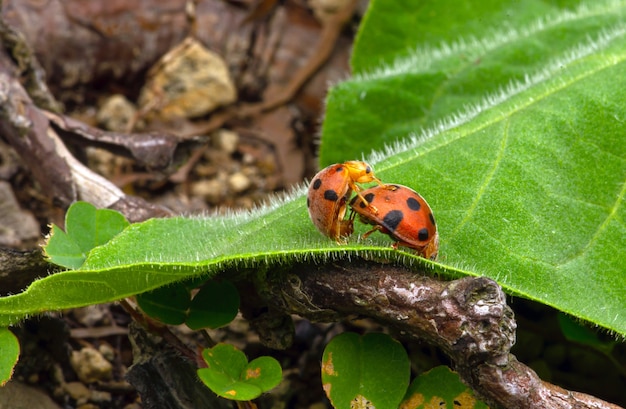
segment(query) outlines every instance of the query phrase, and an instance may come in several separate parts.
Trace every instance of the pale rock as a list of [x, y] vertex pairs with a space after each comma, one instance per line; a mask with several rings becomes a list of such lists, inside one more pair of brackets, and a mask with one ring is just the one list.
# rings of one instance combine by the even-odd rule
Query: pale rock
[[78, 322], [88, 327], [92, 327], [99, 323], [103, 321], [107, 315], [107, 307], [101, 304], [92, 305], [80, 308], [74, 310], [74, 315]]
[[210, 179], [208, 180], [203, 180], [193, 183], [191, 190], [192, 194], [204, 198], [208, 203], [212, 204], [216, 204], [220, 203], [225, 196], [226, 190], [224, 184], [220, 181], [216, 179]]
[[251, 186], [251, 182], [249, 177], [242, 172], [237, 172], [229, 176], [228, 181], [228, 185], [231, 191], [237, 193], [241, 193], [247, 189]]
[[96, 117], [98, 124], [104, 128], [112, 131], [123, 132], [127, 131], [130, 124], [135, 119], [137, 111], [134, 105], [124, 96], [120, 94], [115, 94], [105, 99], [97, 113]]
[[70, 382], [63, 385], [63, 388], [68, 395], [75, 400], [77, 405], [81, 405], [87, 402], [91, 396], [91, 391], [81, 382]]
[[0, 388], [0, 409], [61, 409], [61, 407], [57, 404], [45, 393], [39, 389], [14, 380], [13, 379]]
[[200, 42], [195, 39], [189, 37], [180, 44], [163, 56], [149, 71], [146, 82], [140, 93], [139, 102], [141, 109], [155, 114], [163, 120], [173, 120], [177, 118], [191, 118], [204, 115], [221, 106], [229, 104], [235, 101], [237, 96], [236, 89], [224, 60], [217, 54], [205, 48]]
[[22, 210], [14, 194], [11, 186], [8, 182], [0, 181], [0, 245], [7, 246], [19, 245], [24, 240], [35, 239], [41, 235], [40, 227], [34, 216], [30, 212]]
[[107, 343], [103, 343], [99, 345], [98, 350], [103, 356], [106, 359], [110, 362], [112, 362], [115, 358], [115, 350], [112, 346]]
[[329, 21], [338, 11], [344, 9], [348, 4], [352, 0], [309, 0], [308, 5], [312, 10], [315, 16], [320, 22], [325, 23]]
[[81, 381], [87, 383], [95, 382], [101, 380], [107, 380], [111, 379], [112, 371], [112, 366], [110, 362], [106, 360], [100, 352], [93, 348], [89, 347], [85, 347], [79, 351], [72, 351], [70, 358], [70, 363], [72, 367]]
[[105, 391], [94, 390], [91, 394], [90, 400], [93, 402], [98, 403], [106, 403], [111, 402], [112, 398], [111, 392]]
[[231, 154], [236, 151], [239, 140], [239, 135], [235, 132], [230, 130], [222, 129], [214, 133], [212, 141], [214, 146], [220, 150], [225, 152]]

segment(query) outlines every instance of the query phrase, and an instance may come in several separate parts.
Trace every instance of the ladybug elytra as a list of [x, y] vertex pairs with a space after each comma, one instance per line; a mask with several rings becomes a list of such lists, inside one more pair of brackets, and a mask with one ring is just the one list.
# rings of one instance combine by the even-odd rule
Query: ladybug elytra
[[[362, 191], [360, 196], [355, 197], [349, 202], [354, 213], [349, 218], [354, 218], [356, 212], [361, 221], [374, 226], [371, 230], [364, 234], [364, 239], [376, 230], [388, 235], [396, 241], [393, 245], [394, 249], [400, 246], [412, 248], [425, 258], [436, 259], [438, 251], [438, 234], [433, 214], [427, 202], [416, 192], [408, 187], [395, 184], [386, 184], [388, 185], [376, 186]], [[372, 205], [377, 209], [377, 214], [371, 211]]]
[[338, 242], [342, 241], [344, 237], [351, 235], [353, 231], [353, 220], [349, 218], [344, 220], [348, 202], [353, 191], [360, 197], [361, 203], [366, 207], [370, 207], [370, 211], [377, 213], [376, 209], [369, 206], [366, 199], [359, 193], [361, 189], [356, 183], [375, 182], [382, 185], [381, 181], [375, 177], [371, 167], [363, 161], [348, 161], [343, 163], [330, 165], [316, 174], [309, 185], [307, 199], [307, 206], [311, 220], [320, 232]]

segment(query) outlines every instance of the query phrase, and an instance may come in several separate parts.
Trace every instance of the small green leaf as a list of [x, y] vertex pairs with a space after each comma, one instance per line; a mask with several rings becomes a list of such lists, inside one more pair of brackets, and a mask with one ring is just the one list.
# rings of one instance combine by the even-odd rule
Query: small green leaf
[[68, 268], [75, 269], [80, 267], [92, 249], [108, 242], [130, 224], [119, 212], [108, 209], [97, 209], [89, 203], [80, 201], [72, 204], [68, 210], [65, 218], [66, 234], [56, 226], [52, 225], [51, 234], [44, 248], [45, 253], [51, 263]]
[[424, 409], [428, 408], [449, 409], [487, 409], [486, 405], [475, 397], [473, 391], [462, 383], [457, 373], [452, 371], [446, 366], [440, 366], [434, 368], [427, 372], [422, 374], [412, 382], [399, 409]]
[[191, 300], [190, 291], [184, 283], [174, 283], [174, 284], [166, 286], [144, 293], [137, 295], [137, 302], [141, 309], [148, 315], [170, 325], [176, 325], [184, 323], [187, 318], [188, 310]]
[[0, 328], [0, 387], [5, 385], [11, 378], [13, 373], [13, 370], [18, 360], [20, 352], [20, 348], [18, 338], [7, 328]]
[[396, 409], [403, 397], [409, 384], [410, 368], [410, 363], [405, 350], [397, 341], [385, 334], [373, 333], [362, 336], [352, 333], [343, 333], [334, 338], [326, 347], [322, 359], [322, 382], [327, 395], [333, 405], [337, 409], [350, 409], [353, 405], [367, 403], [378, 409]]
[[246, 401], [254, 399], [278, 384], [282, 376], [282, 372], [277, 361], [270, 357], [261, 357], [248, 363], [244, 353], [238, 350], [234, 346], [226, 344], [219, 344], [212, 348], [203, 350], [203, 357], [208, 367], [202, 368], [197, 371], [199, 377], [213, 392], [222, 397], [233, 400]]
[[214, 329], [228, 324], [234, 319], [238, 312], [240, 300], [238, 291], [234, 285], [228, 281], [210, 281], [203, 285], [194, 297], [189, 306], [189, 311], [186, 323], [188, 327], [195, 330], [203, 328], [209, 328]]
[[202, 355], [210, 370], [214, 370], [225, 373], [226, 375], [234, 380], [238, 379], [248, 362], [244, 353], [233, 346], [233, 345], [221, 343], [214, 347], [203, 350]]
[[86, 257], [77, 242], [56, 225], [52, 225], [51, 228], [50, 235], [44, 248], [45, 254], [49, 261], [54, 264], [71, 269], [79, 268], [83, 263]]
[[88, 253], [92, 249], [110, 241], [116, 235], [129, 225], [123, 215], [115, 210], [105, 209], [97, 209], [89, 203], [85, 202], [76, 202], [69, 207], [66, 217], [66, 230], [68, 235], [72, 236], [84, 253]]
[[262, 356], [251, 361], [246, 367], [244, 371], [244, 380], [248, 383], [257, 386], [263, 391], [267, 391], [278, 385], [282, 379], [282, 369], [277, 360], [272, 357], [266, 356]]

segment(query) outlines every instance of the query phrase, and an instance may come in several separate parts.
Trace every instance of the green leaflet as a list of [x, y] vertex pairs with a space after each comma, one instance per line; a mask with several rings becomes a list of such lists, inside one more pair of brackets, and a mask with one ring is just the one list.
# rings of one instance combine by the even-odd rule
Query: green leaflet
[[335, 409], [348, 409], [356, 407], [373, 407], [381, 409], [397, 409], [409, 385], [410, 369], [410, 362], [407, 354], [402, 345], [387, 334], [379, 333], [371, 333], [361, 336], [355, 333], [345, 332], [333, 338], [326, 347], [322, 359], [322, 381], [326, 394]]
[[220, 343], [214, 347], [203, 350], [202, 355], [208, 367], [196, 370], [201, 381], [215, 393], [220, 396], [231, 400], [248, 401], [256, 398], [263, 393], [272, 389], [279, 384], [282, 378], [282, 368], [276, 359], [268, 356], [259, 357], [249, 362], [245, 354], [231, 345]]
[[20, 352], [20, 346], [17, 337], [7, 328], [0, 328], [0, 387], [4, 386], [10, 379], [13, 373], [14, 368], [19, 358]]
[[462, 383], [457, 373], [452, 371], [446, 366], [439, 366], [421, 374], [412, 382], [400, 407], [402, 409], [421, 409], [428, 408], [451, 409], [488, 409], [487, 405], [477, 399], [472, 390]]
[[54, 264], [72, 269], [79, 268], [84, 262], [88, 253], [94, 248], [106, 243], [130, 224], [119, 212], [108, 209], [97, 209], [91, 204], [84, 202], [76, 202], [69, 208], [66, 217], [66, 233], [57, 226], [52, 226], [51, 233], [44, 250], [49, 261]]

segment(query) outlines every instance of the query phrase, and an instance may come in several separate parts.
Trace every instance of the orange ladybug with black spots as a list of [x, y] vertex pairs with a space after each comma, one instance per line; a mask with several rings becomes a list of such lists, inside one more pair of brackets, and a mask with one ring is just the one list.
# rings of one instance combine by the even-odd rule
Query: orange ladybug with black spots
[[[364, 239], [375, 231], [379, 231], [390, 236], [395, 241], [393, 248], [401, 246], [410, 248], [415, 250], [422, 256], [429, 259], [436, 259], [438, 252], [438, 233], [434, 217], [431, 209], [427, 202], [416, 192], [410, 188], [402, 185], [392, 184], [379, 185], [362, 191], [360, 196], [354, 197], [349, 204], [353, 212], [350, 219], [354, 218], [357, 213], [361, 221], [374, 226], [371, 230], [364, 234]], [[372, 207], [376, 208], [378, 212], [372, 212]]]
[[370, 165], [362, 161], [348, 161], [343, 163], [330, 165], [316, 174], [309, 185], [307, 197], [307, 206], [311, 220], [318, 230], [325, 235], [341, 243], [353, 233], [353, 219], [345, 218], [348, 202], [351, 198], [352, 192], [356, 192], [356, 197], [360, 197], [360, 202], [374, 214], [378, 211], [374, 208], [369, 206], [366, 199], [359, 193], [362, 189], [356, 184], [374, 182], [382, 185], [381, 181], [375, 176]]

